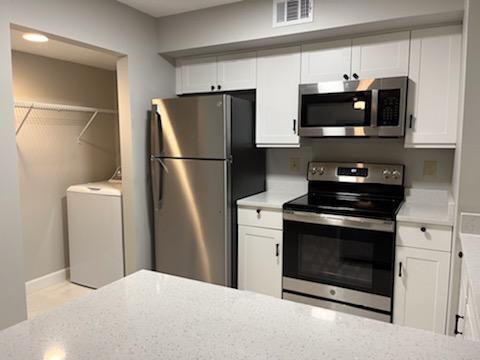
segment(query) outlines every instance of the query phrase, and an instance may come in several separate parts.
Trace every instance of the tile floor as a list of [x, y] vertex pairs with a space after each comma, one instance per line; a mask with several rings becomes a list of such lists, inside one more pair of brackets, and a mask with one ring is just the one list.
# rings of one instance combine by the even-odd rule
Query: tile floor
[[33, 292], [27, 295], [27, 299], [28, 319], [31, 319], [46, 312], [65, 304], [94, 290], [71, 283], [68, 281], [64, 281], [64, 282], [42, 289]]

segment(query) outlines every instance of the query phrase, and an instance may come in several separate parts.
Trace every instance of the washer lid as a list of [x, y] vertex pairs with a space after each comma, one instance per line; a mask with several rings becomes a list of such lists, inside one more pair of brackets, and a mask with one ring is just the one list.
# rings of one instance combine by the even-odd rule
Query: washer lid
[[83, 184], [70, 186], [67, 190], [67, 192], [83, 193], [87, 194], [109, 196], [122, 196], [121, 187], [121, 183], [113, 183], [106, 181], [104, 182], [100, 182]]

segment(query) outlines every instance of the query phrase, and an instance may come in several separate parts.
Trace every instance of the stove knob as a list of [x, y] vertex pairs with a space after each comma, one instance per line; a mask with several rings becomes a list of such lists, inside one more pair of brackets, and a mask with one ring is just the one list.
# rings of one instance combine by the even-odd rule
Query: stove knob
[[325, 168], [324, 167], [320, 167], [322, 168], [318, 169], [318, 173], [319, 175], [323, 175], [325, 172]]
[[391, 177], [392, 173], [390, 170], [386, 169], [384, 169], [382, 175], [383, 173], [383, 178], [385, 179], [389, 179]]
[[401, 174], [398, 170], [394, 170], [392, 173], [393, 179], [397, 180], [401, 178]]
[[311, 174], [314, 175], [317, 173], [317, 168], [316, 167], [312, 167], [310, 171]]

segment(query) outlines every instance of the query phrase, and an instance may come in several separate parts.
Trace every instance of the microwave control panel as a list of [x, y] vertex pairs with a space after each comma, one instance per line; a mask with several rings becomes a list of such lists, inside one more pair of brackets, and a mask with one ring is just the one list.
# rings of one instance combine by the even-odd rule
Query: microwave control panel
[[401, 94], [400, 89], [394, 89], [390, 90], [380, 90], [378, 94], [377, 124], [377, 126], [398, 126], [400, 123], [400, 100]]

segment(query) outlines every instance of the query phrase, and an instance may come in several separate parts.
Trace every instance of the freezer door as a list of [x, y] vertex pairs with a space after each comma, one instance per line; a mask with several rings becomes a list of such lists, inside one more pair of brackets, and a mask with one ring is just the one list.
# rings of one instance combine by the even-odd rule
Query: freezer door
[[167, 159], [154, 159], [157, 175], [151, 180], [158, 182], [156, 200], [156, 207], [154, 211], [155, 221], [155, 237], [156, 271], [203, 281], [216, 284], [229, 286], [231, 282], [230, 209], [227, 203], [229, 162], [221, 160], [207, 160]]
[[152, 123], [152, 155], [158, 157], [217, 159], [226, 159], [229, 139], [229, 113], [228, 109], [229, 103], [227, 95], [216, 95], [214, 96], [200, 96], [159, 100], [153, 100]]

